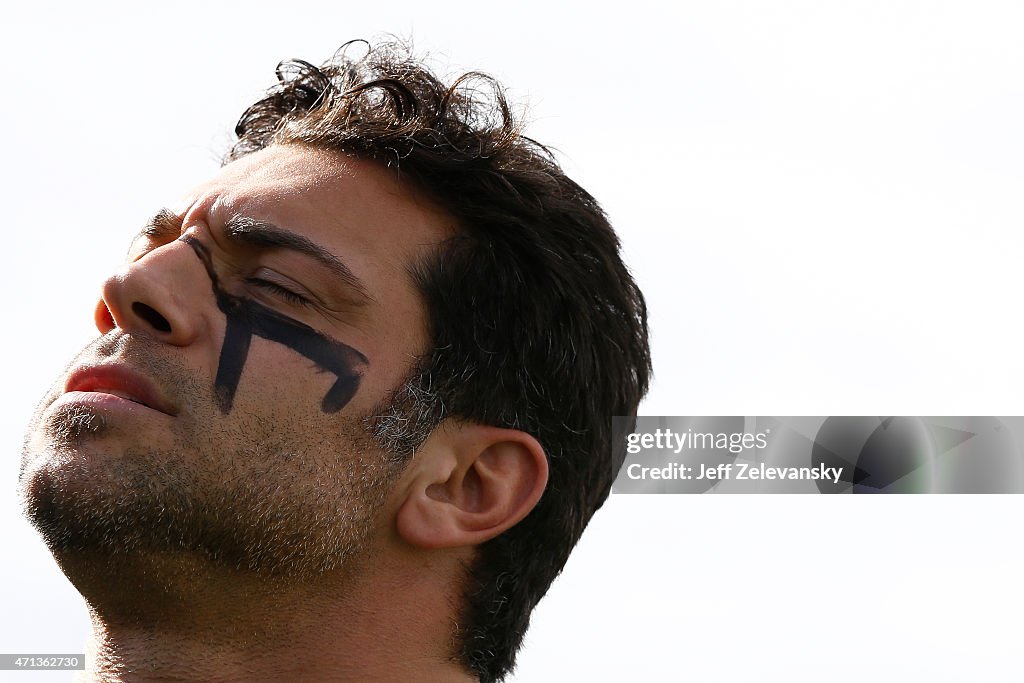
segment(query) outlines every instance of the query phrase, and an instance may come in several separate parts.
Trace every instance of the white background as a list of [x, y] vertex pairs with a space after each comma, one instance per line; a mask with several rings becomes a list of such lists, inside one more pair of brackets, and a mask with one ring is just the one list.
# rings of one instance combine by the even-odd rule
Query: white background
[[[0, 111], [3, 151], [4, 314], [0, 523], [5, 546], [0, 574], [0, 652], [81, 652], [88, 627], [82, 602], [19, 513], [14, 491], [21, 435], [34, 403], [65, 363], [92, 335], [91, 314], [100, 282], [117, 263], [142, 220], [215, 170], [237, 115], [271, 82], [274, 64], [286, 56], [321, 62], [344, 40], [390, 32], [413, 39], [446, 70], [479, 69], [498, 76], [530, 110], [530, 135], [557, 148], [566, 170], [602, 202], [622, 235], [626, 257], [650, 302], [656, 378], [643, 415], [1023, 414], [1020, 308], [1024, 162], [1024, 12], [1013, 2], [734, 2], [585, 4], [398, 2], [179, 3], [170, 6], [47, 4], [5, 11], [0, 40], [4, 73]], [[614, 496], [601, 512], [536, 615], [514, 680], [871, 681], [1019, 681], [1024, 558], [1018, 537], [1024, 498], [1009, 497]], [[63, 680], [67, 675], [11, 674], [10, 680]]]

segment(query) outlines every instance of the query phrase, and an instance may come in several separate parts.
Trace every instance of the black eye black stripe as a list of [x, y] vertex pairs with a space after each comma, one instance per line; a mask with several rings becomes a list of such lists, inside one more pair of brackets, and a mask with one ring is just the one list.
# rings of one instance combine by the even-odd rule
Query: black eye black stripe
[[318, 331], [313, 328], [250, 299], [229, 294], [221, 288], [209, 250], [193, 236], [185, 234], [179, 238], [194, 250], [210, 278], [214, 295], [219, 309], [225, 314], [227, 322], [215, 382], [215, 392], [219, 406], [224, 414], [230, 412], [245, 363], [253, 335], [284, 345], [311, 360], [320, 368], [335, 375], [337, 379], [322, 400], [321, 409], [325, 412], [338, 412], [349, 402], [358, 389], [362, 375], [361, 369], [369, 364], [368, 359], [361, 352]]

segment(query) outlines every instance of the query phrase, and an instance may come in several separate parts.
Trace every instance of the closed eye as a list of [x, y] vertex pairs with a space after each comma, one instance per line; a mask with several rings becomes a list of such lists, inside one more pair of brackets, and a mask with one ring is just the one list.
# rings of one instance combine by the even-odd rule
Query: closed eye
[[246, 279], [246, 283], [265, 290], [282, 299], [292, 304], [309, 307], [316, 305], [311, 300], [277, 283], [261, 278], [251, 277]]

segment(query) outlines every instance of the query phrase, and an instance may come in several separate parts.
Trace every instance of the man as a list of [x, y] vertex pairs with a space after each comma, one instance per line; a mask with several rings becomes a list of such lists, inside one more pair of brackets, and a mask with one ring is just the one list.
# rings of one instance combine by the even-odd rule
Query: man
[[80, 354], [40, 404], [26, 440], [19, 486], [27, 513], [88, 605], [93, 624], [88, 667], [96, 680], [500, 680], [510, 671], [533, 609], [561, 568], [590, 518], [606, 497], [622, 457], [611, 436], [611, 416], [633, 414], [647, 386], [650, 368], [644, 300], [618, 255], [618, 241], [595, 200], [565, 176], [543, 147], [521, 135], [497, 84], [475, 73], [444, 85], [399, 46], [383, 44], [354, 59], [341, 55], [320, 69], [299, 60], [278, 67], [278, 85], [244, 113], [236, 128], [238, 139], [219, 173], [150, 221], [132, 244], [127, 264], [106, 282], [95, 315], [101, 336]]

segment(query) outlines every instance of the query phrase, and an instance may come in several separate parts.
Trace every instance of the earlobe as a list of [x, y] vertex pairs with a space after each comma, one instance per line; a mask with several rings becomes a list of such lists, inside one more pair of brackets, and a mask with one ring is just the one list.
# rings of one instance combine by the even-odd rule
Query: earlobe
[[521, 431], [471, 424], [463, 424], [453, 428], [438, 429], [420, 451], [421, 462], [411, 488], [398, 511], [396, 522], [399, 535], [409, 543], [424, 548], [439, 548], [477, 545], [500, 534], [524, 518], [539, 501], [547, 482], [548, 468], [543, 448], [533, 437]]

